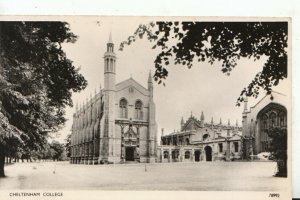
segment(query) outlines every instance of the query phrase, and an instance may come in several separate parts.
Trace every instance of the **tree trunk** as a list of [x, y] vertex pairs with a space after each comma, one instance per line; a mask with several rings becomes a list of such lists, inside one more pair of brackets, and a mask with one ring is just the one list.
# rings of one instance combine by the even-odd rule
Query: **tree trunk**
[[0, 177], [5, 177], [4, 169], [5, 161], [5, 155], [1, 153], [0, 154]]
[[287, 161], [285, 160], [278, 160], [277, 163], [278, 171], [275, 176], [280, 177], [287, 177]]

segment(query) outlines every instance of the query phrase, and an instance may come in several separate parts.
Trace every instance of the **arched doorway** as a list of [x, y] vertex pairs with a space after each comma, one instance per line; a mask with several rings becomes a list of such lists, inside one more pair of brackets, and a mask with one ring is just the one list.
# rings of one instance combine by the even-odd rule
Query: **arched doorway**
[[126, 147], [125, 154], [125, 160], [128, 161], [134, 161], [134, 155], [135, 147]]
[[206, 161], [212, 161], [212, 148], [210, 146], [206, 146], [204, 150], [205, 150], [206, 156]]
[[200, 152], [201, 151], [197, 150], [195, 152], [195, 161], [198, 162], [200, 161]]
[[179, 151], [177, 150], [173, 150], [172, 153], [172, 158], [173, 162], [174, 162], [178, 161], [179, 153]]

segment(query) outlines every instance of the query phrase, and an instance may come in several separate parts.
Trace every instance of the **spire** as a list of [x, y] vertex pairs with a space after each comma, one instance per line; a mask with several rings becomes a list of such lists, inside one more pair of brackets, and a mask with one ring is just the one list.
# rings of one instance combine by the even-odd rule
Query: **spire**
[[228, 119], [228, 126], [230, 126], [230, 119]]
[[213, 116], [211, 119], [211, 124], [213, 124]]
[[182, 116], [181, 120], [181, 124], [180, 122], [181, 126], [181, 129], [179, 130], [183, 131], [184, 125], [184, 120]]
[[100, 97], [101, 99], [102, 89], [102, 85], [100, 84], [99, 91]]
[[201, 121], [204, 121], [204, 115], [202, 110], [201, 115], [201, 119], [200, 117]]
[[153, 97], [153, 87], [152, 78], [151, 71], [150, 69], [148, 80], [148, 88], [151, 100]]
[[222, 119], [220, 117], [220, 125], [222, 125]]
[[148, 79], [148, 83], [152, 83], [152, 78], [151, 71], [150, 69]]
[[236, 127], [238, 127], [238, 120], [236, 120]]
[[112, 35], [110, 31], [109, 37], [109, 41], [107, 42], [112, 44], [113, 43], [112, 40]]
[[112, 41], [112, 37], [110, 32], [109, 39], [109, 40], [107, 44], [107, 53], [114, 53], [114, 45]]

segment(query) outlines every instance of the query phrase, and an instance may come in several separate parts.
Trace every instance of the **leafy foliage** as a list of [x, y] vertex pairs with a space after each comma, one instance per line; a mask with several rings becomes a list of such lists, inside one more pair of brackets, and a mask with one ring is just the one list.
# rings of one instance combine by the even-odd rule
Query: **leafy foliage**
[[270, 150], [273, 157], [277, 160], [278, 166], [278, 176], [287, 176], [287, 157], [287, 130], [288, 129], [279, 127], [275, 127], [271, 129], [270, 129], [268, 133], [268, 136], [272, 139], [271, 141]]
[[270, 150], [272, 154], [273, 157], [278, 160], [286, 160], [287, 158], [287, 129], [285, 128], [276, 127], [269, 130], [268, 135], [271, 139], [272, 138]]
[[179, 64], [191, 68], [195, 62], [202, 62], [206, 61], [212, 65], [217, 62], [221, 62], [221, 71], [228, 75], [236, 66], [238, 61], [241, 57], [257, 60], [266, 55], [267, 59], [263, 67], [262, 71], [258, 72], [248, 86], [243, 89], [237, 101], [237, 105], [244, 101], [244, 96], [249, 96], [258, 97], [260, 87], [270, 95], [272, 91], [272, 87], [278, 85], [281, 80], [287, 78], [287, 52], [288, 26], [287, 22], [185, 22], [160, 21], [146, 25], [140, 25], [134, 33], [128, 40], [121, 43], [120, 50], [124, 49], [125, 45], [129, 45], [137, 39], [146, 35], [148, 40], [155, 43], [152, 49], [160, 48], [160, 52], [154, 61], [155, 69], [154, 79], [160, 84], [168, 75], [168, 67], [173, 59], [175, 64]]
[[64, 160], [65, 154], [65, 149], [63, 144], [59, 143], [59, 142], [54, 140], [50, 145], [50, 147], [53, 151], [54, 152], [52, 156], [52, 159], [55, 160]]
[[77, 37], [71, 32], [67, 23], [61, 22], [0, 22], [0, 119], [0, 144], [1, 150], [7, 154], [18, 150], [14, 147], [22, 148], [23, 152], [37, 151], [47, 143], [47, 139], [49, 132], [55, 132], [64, 124], [66, 120], [64, 116], [66, 106], [72, 106], [73, 104], [71, 97], [72, 92], [77, 92], [85, 88], [87, 83], [83, 76], [78, 71], [66, 55], [62, 48], [61, 44], [65, 42], [75, 42]]

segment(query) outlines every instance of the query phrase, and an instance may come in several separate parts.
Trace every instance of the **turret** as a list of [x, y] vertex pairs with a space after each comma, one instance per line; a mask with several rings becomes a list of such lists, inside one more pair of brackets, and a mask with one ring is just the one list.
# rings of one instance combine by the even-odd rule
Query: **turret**
[[184, 120], [182, 116], [181, 120], [181, 124], [180, 122], [181, 126], [181, 131], [183, 131], [184, 125]]
[[201, 121], [201, 127], [204, 127], [204, 115], [202, 110], [200, 119]]
[[148, 130], [148, 139], [149, 143], [148, 148], [148, 155], [149, 157], [147, 162], [155, 162], [156, 150], [157, 129], [157, 126], [155, 116], [155, 109], [156, 111], [155, 105], [153, 99], [153, 85], [151, 71], [149, 72], [148, 83], [149, 98], [149, 102], [148, 109], [149, 109], [148, 116], [149, 121]]
[[150, 98], [153, 98], [153, 83], [152, 78], [151, 71], [149, 72], [148, 81], [148, 86], [149, 94]]

